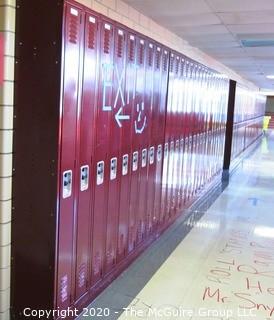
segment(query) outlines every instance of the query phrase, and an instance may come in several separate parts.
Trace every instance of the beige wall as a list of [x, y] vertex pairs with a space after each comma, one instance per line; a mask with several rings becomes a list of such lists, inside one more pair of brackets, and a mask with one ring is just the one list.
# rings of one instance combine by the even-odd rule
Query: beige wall
[[11, 203], [11, 187], [12, 165], [12, 145], [13, 123], [13, 103], [14, 57], [15, 10], [15, 0], [0, 0], [0, 32], [4, 34], [5, 43], [4, 50], [4, 85], [0, 87], [0, 320], [9, 320], [10, 291], [10, 257]]
[[107, 16], [135, 30], [156, 40], [165, 45], [194, 59], [199, 62], [220, 72], [227, 75], [231, 79], [235, 80], [254, 90], [260, 90], [254, 84], [244, 79], [232, 70], [196, 48], [190, 46], [186, 41], [181, 38], [142, 14], [122, 1], [120, 0], [76, 0], [79, 2], [94, 10]]

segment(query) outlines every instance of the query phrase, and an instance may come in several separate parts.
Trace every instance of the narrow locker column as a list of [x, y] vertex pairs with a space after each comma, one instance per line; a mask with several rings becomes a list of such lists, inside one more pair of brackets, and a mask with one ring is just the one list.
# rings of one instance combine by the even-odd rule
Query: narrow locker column
[[172, 122], [173, 118], [172, 113], [172, 107], [173, 99], [175, 88], [175, 54], [171, 53], [169, 68], [169, 79], [168, 90], [167, 109], [166, 132], [166, 136], [165, 140], [168, 145], [167, 171], [166, 180], [166, 199], [165, 212], [166, 220], [169, 220], [170, 216], [170, 212], [172, 197], [172, 188], [173, 168], [174, 146], [173, 130]]
[[153, 54], [152, 69], [151, 68], [152, 76], [152, 90], [151, 111], [150, 115], [149, 138], [149, 146], [150, 144], [149, 153], [148, 176], [147, 205], [148, 233], [152, 232], [156, 227], [157, 223], [157, 219], [158, 213], [154, 216], [155, 193], [156, 187], [156, 168], [157, 164], [161, 157], [161, 153], [160, 146], [158, 150], [157, 127], [159, 123], [160, 102], [159, 95], [161, 75], [160, 76], [161, 56], [161, 48], [157, 44], [153, 43], [153, 48], [149, 48], [152, 50]]
[[[63, 83], [63, 92], [61, 118], [61, 139], [60, 144], [61, 148], [60, 167], [60, 180], [59, 201], [60, 205], [59, 209], [58, 256], [57, 296], [57, 307], [64, 308], [69, 307], [72, 302], [74, 286], [74, 278], [72, 273], [73, 259], [74, 219], [74, 199], [76, 191], [75, 186], [75, 160], [76, 152], [75, 148], [76, 144], [77, 114], [78, 106], [80, 102], [78, 77], [79, 73], [81, 59], [80, 54], [82, 44], [83, 24], [80, 22], [83, 21], [83, 14], [81, 10], [73, 5], [65, 4], [64, 13], [65, 24], [63, 53], [64, 55], [63, 69], [64, 74]], [[75, 62], [72, 65], [71, 61]]]
[[87, 12], [85, 18], [85, 35], [84, 58], [83, 62], [84, 66], [83, 74], [82, 97], [81, 111], [79, 115], [78, 146], [78, 154], [76, 176], [76, 184], [78, 197], [78, 201], [75, 207], [75, 211], [77, 230], [76, 259], [76, 273], [75, 277], [76, 287], [76, 301], [88, 290], [90, 283], [89, 275], [90, 267], [89, 268], [91, 250], [90, 246], [92, 227], [92, 206], [93, 200], [91, 196], [94, 186], [95, 176], [93, 160], [94, 156], [94, 141], [95, 137], [94, 132], [94, 118], [96, 113], [97, 103], [97, 67], [99, 36], [99, 32], [98, 17]]
[[125, 98], [125, 105], [123, 108], [124, 115], [130, 115], [130, 120], [124, 122], [122, 128], [122, 136], [120, 161], [119, 165], [122, 171], [121, 177], [120, 192], [119, 217], [118, 242], [117, 260], [119, 261], [125, 257], [128, 251], [129, 206], [130, 192], [130, 187], [131, 171], [130, 162], [132, 149], [131, 148], [131, 139], [132, 119], [131, 115], [133, 107], [135, 92], [135, 63], [134, 50], [134, 44], [131, 44], [128, 32], [123, 29], [124, 37], [123, 50], [121, 50], [121, 55], [124, 56], [125, 63], [125, 78], [124, 82]]
[[[144, 212], [146, 224], [145, 228], [146, 230], [146, 235], [150, 232], [152, 227], [151, 212], [152, 202], [153, 204], [154, 192], [153, 180], [152, 173], [149, 177], [150, 168], [155, 167], [155, 147], [151, 138], [153, 122], [153, 98], [154, 100], [153, 92], [154, 88], [153, 84], [154, 78], [154, 66], [155, 52], [156, 48], [154, 43], [149, 40], [146, 54], [146, 58], [145, 91], [145, 107], [148, 120], [148, 125], [145, 134], [143, 142], [144, 142], [144, 147], [147, 147], [147, 162], [146, 173], [147, 177], [146, 180], [143, 176], [142, 183], [147, 183], [147, 191], [139, 201], [140, 203], [142, 202], [147, 206]], [[140, 184], [140, 189], [141, 189], [143, 184]]]
[[[158, 122], [156, 128], [156, 140], [158, 145], [157, 148], [157, 155], [156, 174], [155, 197], [154, 210], [154, 214], [158, 220], [158, 225], [161, 226], [163, 222], [163, 217], [162, 204], [164, 201], [164, 196], [163, 191], [165, 190], [163, 182], [164, 177], [163, 174], [164, 152], [165, 144], [165, 126], [166, 118], [167, 84], [168, 74], [167, 69], [169, 57], [168, 51], [162, 47], [161, 49], [160, 70], [160, 74], [159, 101], [159, 111]], [[163, 199], [161, 198], [163, 194]]]
[[110, 271], [116, 262], [117, 254], [118, 229], [119, 217], [119, 203], [121, 182], [122, 170], [122, 156], [121, 152], [122, 140], [122, 129], [127, 121], [128, 123], [130, 115], [125, 114], [125, 73], [126, 33], [120, 26], [116, 26], [114, 32], [114, 58], [113, 67], [114, 75], [113, 80], [112, 109], [112, 118], [110, 123], [109, 148], [110, 169], [109, 174], [107, 172], [107, 179], [109, 179], [108, 207], [107, 216], [106, 243], [106, 272]]
[[[131, 80], [128, 84], [127, 94], [129, 95], [127, 98], [129, 100], [132, 93], [133, 102], [129, 102], [131, 109], [132, 124], [131, 131], [131, 152], [129, 156], [130, 161], [129, 164], [129, 171], [131, 172], [130, 187], [129, 210], [129, 218], [128, 241], [128, 252], [130, 252], [135, 248], [137, 240], [137, 217], [138, 203], [139, 169], [140, 164], [139, 145], [138, 137], [136, 131], [138, 134], [139, 127], [136, 121], [136, 113], [140, 112], [141, 115], [144, 111], [143, 106], [143, 90], [144, 82], [141, 83], [141, 88], [139, 88], [139, 82], [144, 78], [139, 79], [139, 77], [143, 77], [141, 73], [139, 76], [139, 69], [137, 67], [136, 74], [133, 70], [136, 63], [137, 47], [137, 42], [138, 40], [135, 34], [129, 32], [128, 36], [127, 59], [131, 61], [132, 72], [131, 76]], [[142, 124], [140, 124], [140, 133], [143, 129]], [[135, 85], [136, 87], [136, 92], [134, 95]]]
[[[135, 148], [139, 147], [139, 155], [138, 184], [138, 195], [136, 195], [137, 202], [136, 209], [137, 245], [144, 240], [146, 223], [146, 213], [147, 203], [146, 199], [147, 195], [147, 177], [148, 157], [149, 151], [147, 139], [148, 129], [150, 125], [148, 116], [149, 112], [145, 97], [146, 79], [146, 69], [145, 65], [147, 60], [148, 44], [141, 36], [137, 41], [137, 53], [136, 66], [137, 70], [136, 79], [136, 104], [139, 114], [135, 114], [135, 119], [138, 119], [140, 115], [140, 121], [136, 122], [134, 127], [133, 138]], [[131, 185], [134, 185], [133, 180]], [[134, 197], [133, 192], [131, 197]]]
[[112, 110], [113, 78], [113, 61], [114, 33], [113, 26], [107, 21], [101, 21], [100, 26], [100, 50], [99, 52], [100, 60], [98, 68], [99, 72], [97, 113], [96, 118], [96, 138], [94, 154], [94, 162], [93, 169], [96, 173], [94, 184], [95, 184], [94, 193], [94, 205], [93, 224], [94, 226], [92, 234], [93, 238], [92, 243], [92, 280], [93, 284], [102, 278], [103, 274], [103, 267], [105, 263], [106, 239], [107, 209], [108, 191], [110, 168], [110, 160], [108, 147], [109, 143], [109, 132]]

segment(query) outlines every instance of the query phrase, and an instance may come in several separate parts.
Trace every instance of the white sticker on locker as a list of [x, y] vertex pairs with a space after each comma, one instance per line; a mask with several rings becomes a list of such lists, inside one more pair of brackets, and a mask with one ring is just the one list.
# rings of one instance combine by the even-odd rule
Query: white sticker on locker
[[150, 147], [149, 156], [149, 162], [151, 166], [154, 162], [155, 154], [154, 155], [155, 149], [154, 147]]
[[138, 168], [138, 151], [137, 151], [133, 153], [132, 168], [133, 171], [136, 171]]
[[168, 143], [165, 143], [164, 152], [164, 157], [166, 158], [168, 155]]
[[80, 190], [83, 191], [87, 190], [89, 186], [89, 166], [87, 165], [83, 166], [81, 166], [80, 171]]
[[142, 152], [142, 160], [141, 165], [143, 168], [146, 167], [147, 163], [147, 149], [143, 149]]
[[111, 26], [109, 24], [105, 24], [105, 29], [107, 30], [111, 30]]
[[97, 180], [96, 178], [97, 185], [99, 185], [103, 184], [104, 180], [104, 161], [101, 161], [97, 163]]
[[72, 193], [72, 170], [68, 170], [63, 172], [63, 183], [62, 181], [63, 188], [62, 195], [64, 199], [70, 197]]
[[89, 22], [93, 23], [94, 25], [96, 21], [96, 19], [94, 17], [89, 17]]
[[110, 180], [112, 180], [116, 179], [117, 175], [117, 158], [115, 157], [116, 158], [112, 158], [110, 162]]
[[128, 154], [124, 154], [126, 155], [123, 155], [122, 166], [122, 175], [124, 176], [128, 174], [128, 162], [129, 158]]
[[77, 16], [78, 16], [78, 10], [77, 10], [73, 8], [72, 7], [70, 11], [72, 15]]

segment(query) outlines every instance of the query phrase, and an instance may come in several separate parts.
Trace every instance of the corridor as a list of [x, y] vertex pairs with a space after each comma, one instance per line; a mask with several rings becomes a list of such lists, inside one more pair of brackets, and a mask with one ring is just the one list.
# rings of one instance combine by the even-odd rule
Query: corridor
[[189, 320], [204, 319], [231, 319], [251, 319], [266, 320], [274, 318], [274, 222], [273, 214], [274, 178], [274, 132], [264, 139], [260, 146], [253, 155], [245, 159], [231, 179], [229, 185], [192, 230], [178, 246], [146, 285], [131, 302], [119, 319], [185, 319]]

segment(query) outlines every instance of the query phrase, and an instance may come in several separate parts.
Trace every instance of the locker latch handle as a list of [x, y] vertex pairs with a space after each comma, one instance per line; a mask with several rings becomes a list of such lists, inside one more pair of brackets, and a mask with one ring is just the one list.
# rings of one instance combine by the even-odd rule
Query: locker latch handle
[[123, 176], [127, 175], [128, 171], [128, 158], [129, 160], [128, 154], [124, 155], [123, 154], [122, 169], [122, 175], [125, 175]]
[[97, 185], [101, 185], [104, 181], [104, 161], [101, 161], [97, 163], [97, 177], [96, 179]]
[[83, 191], [87, 190], [89, 186], [89, 166], [87, 165], [83, 165], [85, 166], [81, 166], [80, 171], [81, 178], [80, 181], [80, 190]]
[[116, 179], [117, 173], [117, 158], [113, 158], [111, 159], [110, 170], [110, 180], [112, 180]]
[[150, 151], [149, 160], [150, 165], [152, 165], [154, 162], [154, 156], [155, 158], [154, 151], [154, 147], [150, 147]]
[[72, 193], [72, 170], [68, 170], [63, 172], [63, 186], [62, 195], [64, 199], [70, 197]]
[[143, 168], [146, 167], [147, 163], [147, 149], [143, 149], [142, 152], [142, 166]]
[[157, 160], [158, 162], [161, 161], [162, 157], [162, 145], [158, 145], [157, 152]]
[[137, 151], [133, 153], [133, 159], [132, 166], [132, 170], [135, 171], [138, 169], [138, 151]]

